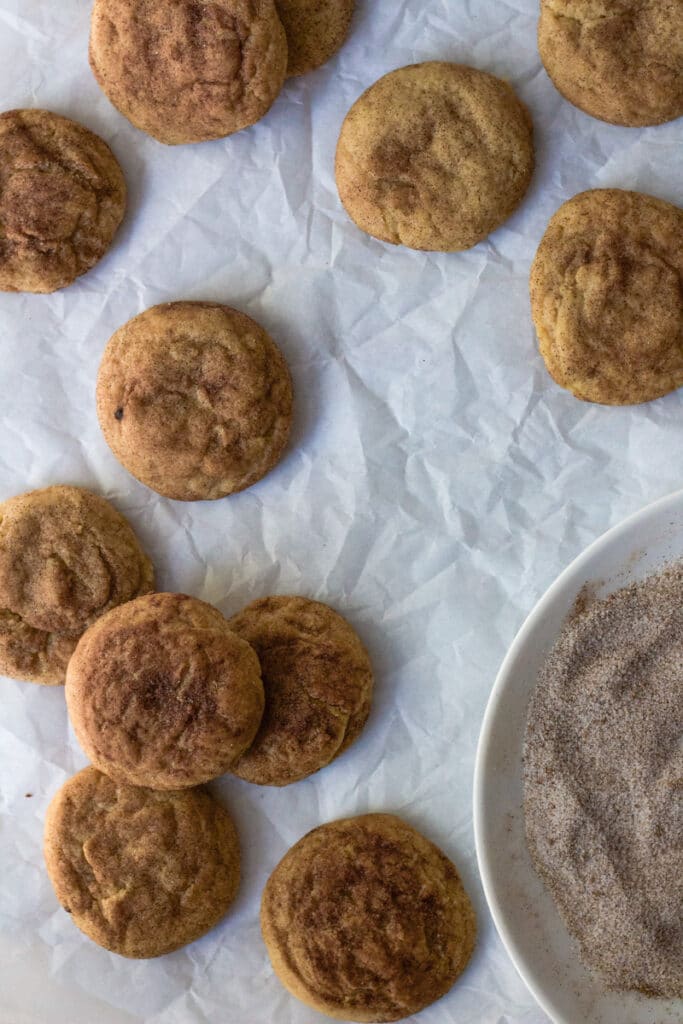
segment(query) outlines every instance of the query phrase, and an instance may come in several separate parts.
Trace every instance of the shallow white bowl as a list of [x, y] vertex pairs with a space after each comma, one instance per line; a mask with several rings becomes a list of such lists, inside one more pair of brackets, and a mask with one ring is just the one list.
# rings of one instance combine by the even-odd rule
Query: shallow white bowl
[[683, 1001], [652, 1000], [637, 994], [610, 993], [581, 965], [575, 948], [549, 896], [534, 871], [524, 838], [522, 750], [528, 705], [539, 670], [581, 588], [588, 582], [599, 597], [650, 574], [668, 561], [683, 557], [683, 490], [643, 509], [599, 538], [563, 572], [538, 603], [515, 638], [500, 669], [486, 710], [477, 753], [474, 787], [474, 820], [477, 855], [484, 889], [497, 929], [516, 967], [542, 1008], [558, 1024], [666, 1024], [683, 1021]]

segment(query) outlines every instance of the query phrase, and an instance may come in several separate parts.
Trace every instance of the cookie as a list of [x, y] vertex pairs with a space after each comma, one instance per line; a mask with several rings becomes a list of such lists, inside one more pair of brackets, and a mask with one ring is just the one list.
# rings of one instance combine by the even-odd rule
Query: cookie
[[80, 744], [94, 766], [117, 781], [164, 790], [182, 789], [206, 782], [226, 772], [253, 741], [263, 713], [264, 697], [258, 659], [248, 643], [232, 633], [220, 611], [201, 601], [181, 594], [150, 594], [113, 610], [96, 622], [81, 638], [67, 668], [66, 699], [70, 719]]
[[683, 209], [641, 193], [608, 189], [583, 192], [564, 204], [551, 219], [533, 262], [530, 281], [532, 312], [542, 355], [553, 380], [582, 400], [609, 405], [629, 405], [653, 400], [683, 385]]
[[97, 385], [97, 410], [104, 436], [116, 457], [137, 479], [164, 496], [181, 500], [216, 499], [249, 487], [263, 477], [278, 462], [286, 446], [292, 420], [292, 384], [286, 362], [267, 332], [245, 314], [216, 303], [176, 302], [150, 308], [120, 328], [109, 341], [102, 360]]
[[206, 934], [225, 915], [237, 892], [240, 874], [240, 857], [237, 833], [228, 813], [204, 789], [165, 793], [115, 782], [90, 766], [68, 780], [54, 797], [47, 812], [44, 847], [47, 870], [58, 900], [78, 928], [103, 948], [129, 958], [150, 958], [169, 953]]
[[0, 291], [49, 293], [68, 286], [94, 266], [106, 253], [123, 218], [126, 204], [126, 186], [120, 166], [109, 148], [102, 139], [78, 123], [45, 110], [10, 110], [0, 115]]
[[448, 992], [468, 963], [475, 943], [477, 919], [454, 866], [438, 848], [399, 818], [389, 814], [370, 814], [326, 824], [308, 833], [286, 854], [267, 881], [261, 904], [261, 930], [275, 971], [289, 992], [314, 1009], [340, 1020], [366, 1022], [393, 1022], [420, 1011]]
[[355, 7], [356, 0], [275, 0], [277, 11], [286, 33], [288, 48], [288, 75], [295, 76], [301, 75], [317, 68], [326, 62], [341, 48], [347, 37]]
[[161, 4], [154, 0], [95, 0], [91, 19], [90, 64], [97, 81], [114, 106], [134, 125], [165, 144], [195, 143], [225, 137], [257, 122], [267, 113], [281, 90], [287, 70], [287, 40], [272, 0], [167, 0]]
[[420, 250], [457, 251], [472, 247], [502, 224], [519, 205], [529, 185], [534, 165], [533, 130], [529, 113], [508, 84], [488, 74], [466, 66], [443, 62], [429, 62], [401, 68], [382, 77], [356, 101], [343, 123], [336, 153], [336, 177], [340, 198], [350, 216], [361, 229], [380, 240]]
[[374, 677], [368, 656], [354, 629], [328, 605], [298, 597], [285, 596], [258, 599], [229, 621], [231, 629], [249, 643], [257, 653], [260, 662], [266, 702], [263, 718], [254, 742], [231, 770], [243, 780], [264, 785], [283, 786], [307, 777], [329, 763], [350, 746], [360, 733], [369, 715]]
[[570, 102], [591, 116], [616, 125], [635, 126], [657, 125], [683, 116], [683, 0], [542, 0], [538, 36], [540, 53], [544, 65], [557, 90]]
[[81, 634], [105, 612], [153, 589], [153, 568], [127, 521], [104, 499], [82, 488], [58, 485], [22, 494], [0, 504], [0, 673], [19, 679], [51, 685], [64, 683], [66, 666]]

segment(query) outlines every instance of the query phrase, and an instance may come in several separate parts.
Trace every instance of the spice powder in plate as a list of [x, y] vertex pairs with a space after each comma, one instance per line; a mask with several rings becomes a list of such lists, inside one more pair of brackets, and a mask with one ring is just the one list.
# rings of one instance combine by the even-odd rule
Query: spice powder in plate
[[683, 603], [683, 561], [600, 600], [579, 599], [541, 671], [529, 710], [524, 753], [525, 817], [527, 841], [534, 865], [552, 896], [567, 927], [579, 946], [582, 961], [612, 989], [636, 990], [651, 996], [683, 998]]

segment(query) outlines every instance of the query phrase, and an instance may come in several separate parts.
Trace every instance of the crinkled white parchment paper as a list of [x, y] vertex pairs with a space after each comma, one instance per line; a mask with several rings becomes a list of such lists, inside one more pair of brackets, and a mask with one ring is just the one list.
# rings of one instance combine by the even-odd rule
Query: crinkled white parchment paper
[[[60, 784], [85, 762], [67, 723], [62, 691], [3, 680], [0, 728], [0, 1023], [7, 1024], [311, 1024], [324, 1019], [287, 995], [271, 971], [258, 929], [258, 901], [265, 878], [288, 847], [310, 828], [336, 817], [372, 810], [398, 811], [442, 846], [458, 865], [481, 917], [480, 941], [472, 964], [449, 996], [423, 1013], [420, 1024], [541, 1024], [545, 1021], [505, 954], [485, 907], [474, 858], [471, 805], [473, 762], [481, 718], [498, 665], [521, 620], [555, 575], [592, 539], [627, 514], [681, 484], [683, 392], [635, 409], [602, 408], [581, 404], [551, 382], [537, 353], [526, 294], [529, 264], [549, 217], [563, 200], [590, 186], [639, 188], [680, 204], [682, 122], [641, 131], [611, 127], [588, 118], [559, 97], [541, 67], [535, 45], [537, 0], [361, 0], [348, 45], [327, 67], [289, 84], [264, 122], [225, 141], [168, 149], [133, 129], [102, 96], [87, 66], [88, 0], [0, 0], [0, 78], [2, 107], [43, 106], [77, 119], [106, 138], [123, 164], [130, 190], [130, 210], [112, 252], [84, 279], [54, 296], [0, 295], [0, 498], [59, 481], [85, 485], [105, 494], [129, 517], [158, 567], [159, 587], [195, 593], [230, 614], [261, 594], [296, 592], [331, 602], [354, 622], [371, 653], [378, 677], [374, 711], [361, 740], [336, 763], [311, 779], [279, 791], [224, 778], [215, 787], [239, 823], [245, 875], [236, 906], [221, 926], [187, 949], [155, 961], [132, 963], [90, 944], [57, 906], [41, 861], [42, 820], [48, 801]], [[282, 465], [249, 492], [214, 503], [182, 504], [161, 499], [128, 476], [110, 454], [97, 427], [93, 386], [102, 349], [117, 326], [154, 303], [179, 298], [212, 299], [234, 304], [263, 322], [284, 350], [294, 375], [297, 403], [293, 443]], [[524, 206], [492, 238], [464, 255], [433, 255], [395, 249], [364, 236], [346, 219], [333, 182], [333, 154], [342, 117], [362, 90], [391, 68], [432, 57], [467, 62], [510, 79], [533, 112], [539, 166]]]

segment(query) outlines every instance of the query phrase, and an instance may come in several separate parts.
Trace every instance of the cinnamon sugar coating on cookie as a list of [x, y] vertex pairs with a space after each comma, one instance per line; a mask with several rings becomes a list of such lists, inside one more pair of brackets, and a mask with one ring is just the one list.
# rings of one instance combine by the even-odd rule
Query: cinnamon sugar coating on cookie
[[10, 110], [0, 115], [0, 291], [48, 293], [67, 286], [95, 265], [108, 249], [123, 217], [126, 201], [126, 187], [121, 170], [112, 152], [102, 139], [78, 123], [45, 110]]
[[583, 192], [564, 204], [552, 217], [533, 262], [530, 282], [532, 310], [542, 356], [553, 379], [580, 399], [610, 405], [636, 404], [658, 398], [683, 385], [683, 209], [642, 193], [608, 189]]
[[277, 11], [286, 32], [288, 48], [288, 75], [295, 76], [304, 74], [319, 67], [331, 58], [342, 46], [348, 34], [357, 0], [275, 0]]
[[529, 185], [534, 165], [533, 134], [530, 114], [507, 83], [491, 75], [466, 66], [444, 62], [429, 62], [401, 68], [382, 77], [355, 102], [342, 125], [336, 156], [336, 180], [343, 206], [360, 228], [378, 239], [420, 250], [457, 251], [473, 247], [503, 223], [519, 205]]
[[287, 68], [287, 37], [271, 0], [140, 0], [95, 0], [92, 14], [90, 44], [90, 64], [99, 84], [115, 107], [136, 126], [167, 145], [198, 142], [224, 137], [255, 123], [267, 113], [282, 88]]
[[97, 413], [106, 440], [119, 461], [142, 482], [164, 496], [181, 500], [217, 499], [253, 485], [279, 461], [287, 442], [292, 418], [292, 384], [287, 364], [271, 337], [254, 320], [237, 310], [215, 303], [177, 302], [153, 307], [128, 322], [111, 337], [103, 356], [97, 384]]
[[203, 790], [163, 793], [115, 782], [90, 766], [67, 781], [50, 803], [45, 826], [45, 856], [48, 873], [58, 899], [76, 926], [101, 947], [129, 958], [149, 958], [168, 953], [200, 937], [217, 924], [231, 905], [239, 885], [240, 859], [237, 834], [232, 821], [221, 805]]
[[153, 587], [153, 568], [126, 519], [101, 497], [78, 487], [54, 486], [13, 497], [0, 505], [0, 671], [17, 678], [45, 684], [63, 684], [67, 663], [83, 631], [111, 608], [151, 591]]
[[248, 643], [234, 634], [219, 611], [206, 603], [184, 595], [161, 593], [138, 599], [107, 614], [82, 636], [67, 669], [66, 696], [68, 711], [79, 742], [93, 764], [114, 779], [151, 788], [169, 790], [185, 788], [208, 781], [226, 772], [253, 741], [263, 713], [264, 698], [258, 659]]
[[261, 926], [273, 967], [286, 988], [309, 1006], [336, 1019], [364, 1022], [395, 1021], [416, 1013], [447, 993], [464, 969], [473, 951], [476, 932], [476, 916], [454, 866], [439, 849], [401, 819], [389, 814], [371, 814], [328, 823], [310, 832], [291, 848], [270, 876], [262, 897]]
[[354, 630], [339, 614], [325, 604], [298, 597], [280, 596], [255, 601], [228, 622], [230, 627], [253, 647], [260, 660], [266, 700], [264, 715], [254, 742], [232, 769], [233, 773], [248, 781], [264, 785], [283, 786], [306, 777], [328, 764], [351, 745], [363, 728], [370, 710], [373, 682], [372, 670], [367, 653]]
[[547, 72], [560, 93], [573, 104], [592, 116], [613, 124], [633, 127], [660, 124], [683, 116], [683, 0], [542, 0], [538, 35], [540, 53]]

